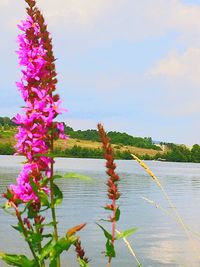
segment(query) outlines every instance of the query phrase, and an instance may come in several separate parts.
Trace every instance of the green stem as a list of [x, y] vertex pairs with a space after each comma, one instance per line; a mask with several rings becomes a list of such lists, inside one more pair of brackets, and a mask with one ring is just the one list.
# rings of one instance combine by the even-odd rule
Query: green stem
[[114, 246], [115, 239], [116, 225], [116, 199], [113, 199], [113, 204], [112, 202], [113, 208], [113, 217], [114, 219], [112, 223], [112, 243]]
[[[114, 199], [112, 200], [113, 212], [113, 216], [114, 220], [112, 222], [112, 243], [114, 247], [115, 238], [116, 226], [116, 199]], [[109, 257], [108, 260], [107, 267], [110, 267], [111, 265], [111, 263], [112, 257]]]
[[[35, 229], [38, 235], [39, 233], [40, 235], [40, 223], [39, 226], [35, 220]], [[41, 240], [38, 244], [38, 249], [40, 255], [42, 250]], [[41, 262], [41, 267], [45, 267], [45, 263], [43, 259]]]
[[15, 209], [16, 213], [16, 215], [20, 224], [22, 227], [22, 229], [25, 239], [27, 242], [34, 258], [35, 260], [36, 265], [37, 267], [41, 267], [39, 260], [33, 248], [31, 243], [28, 239], [28, 236], [27, 231], [25, 227], [20, 213], [17, 207], [13, 202], [12, 205]]
[[[54, 163], [52, 159], [51, 166], [51, 170], [50, 185], [51, 195], [50, 193], [51, 203], [51, 210], [53, 222], [54, 230], [54, 234], [55, 240], [57, 243], [58, 239], [58, 233], [56, 217], [55, 205], [54, 202], [55, 204], [54, 197], [54, 185], [53, 181], [54, 167]], [[53, 134], [52, 132], [51, 139], [51, 153], [52, 155], [54, 150], [53, 141]], [[60, 256], [58, 256], [57, 261], [57, 267], [60, 267]]]

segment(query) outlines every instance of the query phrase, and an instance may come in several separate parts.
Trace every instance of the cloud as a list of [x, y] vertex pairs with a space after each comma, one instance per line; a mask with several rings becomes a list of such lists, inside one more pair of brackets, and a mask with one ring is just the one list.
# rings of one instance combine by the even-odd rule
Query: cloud
[[[152, 4], [152, 0], [108, 0], [75, 0], [48, 0], [48, 5], [46, 0], [37, 0], [38, 6], [44, 14], [49, 24], [64, 35], [73, 35], [78, 33], [86, 35], [90, 40], [91, 43], [97, 41], [105, 42], [122, 39], [129, 41], [145, 40], [145, 38], [163, 35], [168, 31], [179, 32], [179, 41], [188, 43], [196, 38], [200, 41], [199, 33], [200, 29], [199, 16], [200, 18], [200, 6], [184, 4], [179, 0], [154, 0]], [[11, 0], [0, 0], [0, 8], [8, 8], [6, 14], [13, 22], [13, 28], [15, 25], [15, 21], [22, 15], [25, 10], [25, 3], [18, 1], [14, 2]], [[14, 11], [19, 9], [19, 13]]]
[[47, 18], [55, 23], [64, 22], [63, 26], [68, 28], [68, 30], [71, 26], [76, 27], [77, 25], [81, 29], [83, 25], [87, 27], [93, 24], [91, 23], [94, 22], [97, 18], [102, 16], [105, 9], [107, 5], [105, 0], [97, 0], [93, 1], [87, 0], [81, 1], [83, 0], [75, 0], [77, 1], [69, 0], [68, 1], [62, 0], [53, 1], [55, 0], [49, 0], [47, 6], [45, 0], [40, 0], [39, 2], [38, 0], [38, 5], [45, 14]]
[[[72, 124], [93, 127], [99, 119], [105, 122], [108, 129], [110, 124], [114, 129], [123, 129], [138, 135], [151, 135], [160, 139], [165, 139], [173, 132], [171, 123], [175, 129], [183, 116], [197, 117], [199, 110], [198, 100], [200, 96], [199, 86], [200, 82], [198, 65], [200, 61], [200, 6], [185, 4], [178, 0], [83, 0], [37, 0], [38, 6], [42, 10], [53, 37], [55, 55], [59, 58], [57, 62], [59, 77], [59, 87], [66, 104], [70, 111], [66, 116], [72, 118]], [[3, 12], [0, 18], [0, 22], [4, 30], [4, 36], [0, 44], [2, 61], [9, 65], [9, 72], [5, 67], [3, 72], [4, 82], [1, 87], [13, 94], [13, 86], [8, 82], [17, 80], [14, 74], [20, 71], [16, 69], [17, 63], [17, 58], [15, 54], [17, 30], [16, 24], [26, 16], [25, 7], [25, 1], [0, 0], [0, 8]], [[8, 97], [2, 96], [1, 102], [6, 103]], [[180, 126], [180, 131], [183, 136], [184, 127]], [[199, 133], [195, 130], [197, 140]], [[10, 107], [14, 103], [8, 103]], [[4, 114], [9, 110], [3, 110]], [[153, 56], [148, 58], [149, 53]]]
[[74, 0], [56, 0], [58, 1], [49, 0], [47, 5], [45, 0], [38, 0], [38, 6], [40, 6], [48, 20], [66, 33], [69, 32], [78, 31], [92, 34], [93, 37], [99, 39], [103, 37], [105, 41], [108, 40], [122, 38], [131, 41], [139, 40], [154, 36], [162, 35], [169, 31], [176, 31], [180, 34], [179, 39], [188, 42], [188, 36], [192, 39], [196, 33], [200, 31], [199, 16], [200, 18], [200, 6], [196, 5], [188, 5], [183, 3], [179, 0], [154, 0], [152, 5], [152, 0], [131, 0], [133, 1], [127, 0], [97, 0], [93, 1], [89, 0], [84, 1], [80, 0], [72, 1]]
[[[129, 42], [142, 41], [146, 39], [164, 35], [169, 32], [177, 32], [177, 42], [188, 44], [200, 42], [200, 25], [199, 21], [200, 13], [200, 6], [184, 4], [179, 0], [154, 0], [152, 4], [152, 0], [108, 0], [75, 0], [48, 0], [48, 6], [46, 0], [37, 0], [38, 6], [43, 12], [51, 30], [57, 36], [62, 40], [62, 45], [70, 46], [80, 50], [84, 48], [88, 49], [92, 46], [120, 40]], [[0, 7], [7, 4], [8, 12], [4, 12], [9, 16], [13, 12], [10, 22], [15, 27], [16, 22], [20, 17], [23, 18], [23, 7], [25, 9], [25, 3], [17, 2], [12, 3], [12, 0], [1, 0]], [[19, 15], [14, 12], [15, 9], [19, 10]]]
[[200, 85], [200, 48], [190, 47], [182, 53], [179, 53], [175, 51], [169, 53], [169, 55], [165, 58], [159, 61], [148, 73], [151, 75], [159, 76], [163, 76], [174, 79], [183, 80], [188, 80], [192, 82], [192, 83], [196, 85]]

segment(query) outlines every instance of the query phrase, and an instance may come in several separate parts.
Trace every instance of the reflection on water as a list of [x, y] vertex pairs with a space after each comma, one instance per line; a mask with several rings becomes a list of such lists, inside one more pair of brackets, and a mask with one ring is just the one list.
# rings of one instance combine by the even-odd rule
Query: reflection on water
[[[141, 197], [144, 196], [155, 201], [169, 211], [169, 207], [156, 185], [134, 161], [117, 161], [118, 171], [121, 177], [121, 181], [119, 186], [122, 193], [120, 201], [121, 215], [120, 223], [118, 227], [120, 231], [131, 227], [137, 227], [137, 232], [132, 236], [129, 239], [144, 267], [160, 267], [164, 266], [173, 267], [195, 267], [200, 266], [199, 262], [183, 232], [177, 224], [158, 209], [143, 200]], [[102, 208], [106, 202], [106, 185], [105, 187], [106, 176], [104, 172], [104, 160], [76, 159], [56, 159], [56, 172], [78, 172], [92, 177], [92, 182], [85, 182], [77, 180], [59, 180], [60, 184], [64, 193], [64, 201], [57, 211], [60, 224], [60, 233], [64, 234], [68, 228], [81, 223], [87, 222], [87, 228], [81, 232], [82, 242], [84, 246], [88, 257], [92, 258], [91, 266], [96, 267], [106, 266], [104, 257], [102, 253], [105, 243], [101, 230], [98, 229], [95, 223], [101, 218], [105, 218], [107, 213]], [[194, 230], [199, 231], [200, 219], [199, 213], [200, 209], [200, 164], [156, 162], [151, 161], [147, 164], [160, 179], [163, 185], [180, 212], [185, 222]], [[9, 226], [15, 224], [15, 218], [6, 214], [0, 209], [0, 251], [6, 251], [12, 253], [23, 253], [28, 249], [16, 231]], [[0, 156], [0, 193], [3, 192], [8, 184], [13, 183], [21, 168], [20, 162], [22, 162], [24, 158], [8, 156]], [[118, 267], [126, 267], [137, 266], [134, 260], [121, 240], [116, 247], [118, 257], [113, 260], [113, 266]], [[75, 254], [73, 251], [68, 255], [63, 258], [64, 266], [75, 267], [79, 266], [73, 260]], [[0, 267], [7, 266], [0, 262]]]

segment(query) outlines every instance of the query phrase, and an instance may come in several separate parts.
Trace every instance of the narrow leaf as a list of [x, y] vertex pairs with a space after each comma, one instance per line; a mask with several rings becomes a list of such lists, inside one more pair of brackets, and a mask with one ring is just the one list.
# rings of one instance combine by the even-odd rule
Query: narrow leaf
[[108, 239], [106, 243], [106, 256], [111, 257], [115, 257], [116, 255], [115, 251], [114, 246], [111, 241], [111, 240]]
[[107, 239], [112, 240], [112, 234], [107, 231], [104, 227], [97, 223], [98, 226], [103, 230], [104, 234]]
[[20, 223], [19, 222], [17, 226], [11, 225], [13, 229], [17, 230], [18, 232], [23, 233], [23, 231], [22, 227]]
[[0, 253], [0, 259], [1, 259], [5, 262], [10, 265], [21, 267], [35, 267], [37, 266], [34, 260], [31, 260], [26, 257], [27, 256], [22, 255], [8, 254]]
[[115, 215], [115, 221], [119, 221], [120, 217], [120, 211], [119, 207], [117, 207]]
[[48, 200], [48, 195], [43, 191], [39, 191], [38, 194], [39, 197], [41, 202], [41, 206], [43, 206], [50, 207], [49, 198]]
[[60, 175], [57, 174], [53, 176], [53, 179], [57, 179], [64, 178], [62, 177], [64, 176]]
[[137, 229], [138, 228], [133, 228], [126, 230], [118, 234], [117, 234], [115, 239], [118, 240], [122, 238], [125, 238], [129, 236], [134, 233]]
[[53, 184], [54, 199], [55, 203], [54, 201], [54, 204], [57, 205], [61, 204], [63, 199], [63, 195], [62, 192], [56, 184]]
[[49, 267], [57, 267], [58, 265], [57, 266], [58, 262], [57, 258], [55, 258], [51, 260]]
[[68, 238], [63, 238], [59, 239], [56, 243], [52, 248], [50, 253], [50, 257], [51, 261], [52, 261], [58, 257], [63, 251], [67, 251], [73, 243], [74, 244], [77, 240], [77, 238], [75, 237], [69, 237], [71, 238], [66, 239]]
[[65, 173], [63, 176], [63, 178], [70, 179], [77, 179], [85, 181], [92, 181], [92, 178], [89, 176], [84, 175], [77, 173]]
[[78, 258], [78, 262], [80, 266], [81, 267], [90, 267], [90, 265], [83, 260], [84, 259]]
[[40, 259], [41, 260], [45, 260], [43, 259], [48, 258], [49, 255], [52, 250], [53, 246], [52, 241], [52, 239], [43, 247], [39, 257]]
[[71, 236], [76, 234], [77, 231], [79, 231], [85, 227], [86, 223], [85, 223], [83, 224], [82, 224], [75, 226], [74, 227], [69, 229], [67, 232], [66, 237], [67, 235], [67, 238]]

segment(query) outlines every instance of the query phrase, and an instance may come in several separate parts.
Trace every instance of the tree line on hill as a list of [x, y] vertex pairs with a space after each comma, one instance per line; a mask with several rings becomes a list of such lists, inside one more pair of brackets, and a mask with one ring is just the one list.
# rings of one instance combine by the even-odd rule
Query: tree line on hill
[[[172, 162], [191, 162], [200, 163], [200, 145], [197, 144], [193, 145], [192, 150], [182, 145], [173, 145], [173, 147], [165, 153], [162, 153], [158, 152], [155, 156], [151, 156], [147, 154], [143, 155], [135, 155], [137, 156], [141, 159], [146, 160], [160, 160]], [[102, 149], [98, 148], [98, 149], [87, 148], [75, 145], [71, 148], [67, 148], [65, 149], [59, 148], [55, 148], [54, 155], [57, 157], [80, 158], [103, 158], [103, 153]], [[8, 143], [0, 143], [0, 155], [12, 155], [15, 153], [15, 149], [13, 148], [12, 144]], [[115, 150], [115, 158], [118, 159], [122, 159], [127, 160], [132, 159], [131, 152], [128, 150], [123, 151], [117, 150]]]
[[8, 127], [14, 127], [17, 125], [8, 117], [0, 117], [0, 126], [6, 127], [10, 128]]
[[155, 159], [162, 159], [167, 161], [176, 162], [191, 162], [200, 163], [200, 145], [196, 144], [193, 145], [191, 149], [183, 145], [167, 144], [167, 152], [162, 154], [161, 153], [157, 153], [155, 157]]
[[[138, 147], [158, 150], [158, 152], [155, 156], [151, 156], [148, 154], [138, 156], [142, 159], [147, 160], [163, 160], [174, 162], [193, 162], [200, 163], [200, 145], [196, 144], [190, 149], [184, 145], [178, 145], [171, 143], [164, 143], [166, 148], [165, 151], [167, 152], [162, 152], [160, 147], [154, 145], [150, 137], [143, 138], [139, 137], [134, 137], [124, 133], [115, 132], [111, 131], [112, 132], [107, 132], [112, 144], [115, 144], [115, 159], [132, 159], [131, 154], [129, 150], [121, 151], [120, 148], [126, 145]], [[101, 149], [84, 148], [76, 145], [71, 148], [64, 149], [60, 148], [55, 148], [55, 156], [62, 157], [92, 158], [103, 158], [103, 153]], [[72, 128], [68, 126], [65, 126], [65, 132], [72, 138], [83, 140], [99, 141], [99, 136], [97, 130], [84, 130], [86, 131], [78, 130], [76, 131]], [[11, 155], [15, 153], [15, 149], [13, 147], [11, 143], [0, 142], [0, 155]], [[4, 129], [11, 129], [16, 126], [9, 117], [0, 117], [0, 126]], [[0, 139], [2, 138], [0, 134]]]
[[[168, 144], [167, 147], [167, 152], [163, 153], [158, 152], [155, 156], [151, 156], [147, 154], [143, 155], [135, 155], [144, 160], [160, 160], [172, 162], [191, 162], [200, 163], [200, 145], [196, 144], [190, 149], [183, 145]], [[60, 148], [56, 148], [54, 152], [56, 156], [61, 157], [65, 157], [86, 158], [103, 158], [103, 152], [101, 148], [96, 149], [86, 148], [79, 146], [76, 145], [71, 148], [66, 148], [68, 149], [63, 150]], [[115, 158], [118, 159], [128, 160], [132, 159], [131, 152], [128, 150], [120, 151], [119, 149], [115, 149]]]
[[[151, 137], [143, 137], [145, 138], [139, 137], [134, 137], [126, 133], [124, 133], [113, 131], [111, 131], [107, 133], [107, 134], [112, 144], [123, 145], [133, 146], [135, 147], [151, 149], [158, 150], [158, 151], [162, 149], [158, 146], [154, 145]], [[100, 141], [98, 131], [93, 129], [85, 130], [77, 130], [77, 131], [72, 128], [66, 125], [65, 130], [66, 134], [67, 134], [72, 138], [83, 140]]]
[[[161, 150], [159, 146], [156, 146], [153, 142], [151, 137], [143, 137], [145, 138], [139, 137], [134, 137], [126, 133], [124, 133], [113, 131], [111, 131], [107, 133], [110, 140], [112, 144], [123, 145], [135, 146], [135, 147], [151, 149], [157, 150]], [[83, 130], [75, 130], [69, 126], [65, 126], [65, 133], [69, 135], [72, 138], [83, 140], [100, 141], [99, 135], [97, 130], [93, 129]], [[0, 117], [0, 126], [5, 126], [3, 127], [10, 126], [16, 126], [14, 122], [8, 117]]]

